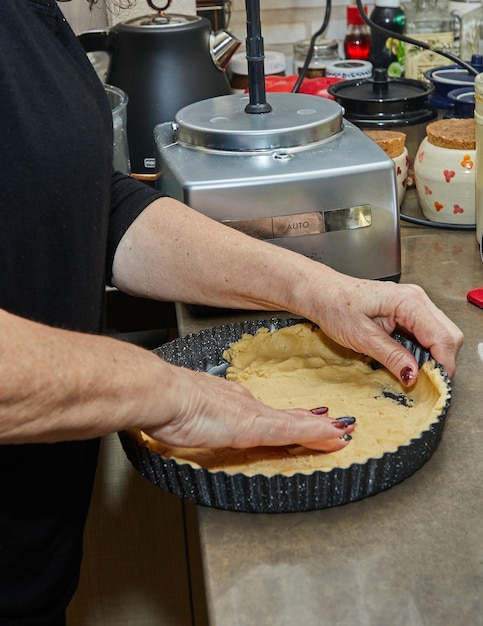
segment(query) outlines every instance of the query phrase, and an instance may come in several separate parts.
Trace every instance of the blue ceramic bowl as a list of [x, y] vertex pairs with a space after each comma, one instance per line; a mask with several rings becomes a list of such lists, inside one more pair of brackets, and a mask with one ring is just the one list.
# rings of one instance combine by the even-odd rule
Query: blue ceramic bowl
[[[474, 84], [475, 75], [459, 65], [448, 65], [429, 69], [424, 75], [425, 79], [433, 85], [434, 89], [431, 99], [432, 103], [439, 108], [446, 109], [450, 107], [451, 103], [448, 98], [449, 92], [460, 88], [472, 88]], [[469, 63], [477, 72], [483, 72], [483, 55], [473, 55]]]
[[447, 96], [450, 106], [448, 113], [451, 117], [464, 118], [471, 118], [474, 116], [475, 102], [475, 92], [473, 86], [464, 87], [449, 91]]
[[434, 68], [425, 72], [424, 76], [428, 82], [432, 83], [434, 87], [434, 96], [440, 98], [447, 100], [448, 93], [453, 90], [474, 85], [474, 75], [457, 65], [452, 66], [445, 66]]

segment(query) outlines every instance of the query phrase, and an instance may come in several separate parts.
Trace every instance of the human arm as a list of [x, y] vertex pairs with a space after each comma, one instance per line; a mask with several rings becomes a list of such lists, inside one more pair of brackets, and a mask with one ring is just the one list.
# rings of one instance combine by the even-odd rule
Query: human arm
[[[296, 443], [329, 451], [348, 445], [340, 436], [353, 430], [353, 425], [342, 430], [334, 424], [336, 416], [313, 414], [307, 410], [279, 411], [259, 403], [240, 385], [206, 374], [172, 366], [146, 350], [113, 339], [52, 328], [0, 311], [0, 443], [14, 443], [89, 438], [124, 429], [139, 428], [172, 445], [244, 447]], [[458, 351], [462, 341], [461, 332], [434, 306], [419, 287], [380, 282], [356, 280], [282, 248], [251, 239], [165, 197], [152, 203], [131, 225], [120, 242], [114, 257], [113, 284], [130, 293], [148, 297], [251, 309], [288, 310], [313, 320], [341, 344], [371, 355], [400, 376], [405, 367], [418, 374], [413, 355], [393, 341], [388, 334], [398, 325], [413, 333], [453, 375]]]
[[141, 428], [171, 445], [224, 447], [249, 447], [262, 444], [281, 445], [295, 442], [330, 451], [348, 444], [339, 438], [344, 432], [350, 433], [354, 426], [342, 428], [327, 414], [317, 415], [305, 410], [279, 411], [262, 404], [240, 385], [211, 375], [173, 366], [148, 351], [123, 341], [49, 327], [0, 310], [0, 443], [30, 443], [92, 438], [125, 429]]
[[341, 274], [324, 265], [275, 245], [255, 240], [216, 222], [172, 199], [160, 198], [151, 204], [132, 224], [121, 240], [114, 257], [113, 284], [130, 294], [158, 299], [255, 310], [286, 310], [315, 321], [330, 336], [341, 344], [371, 356], [384, 365], [407, 385], [417, 378], [418, 367], [413, 355], [389, 336], [399, 326], [413, 334], [421, 344], [430, 350], [434, 358], [443, 364], [451, 377], [455, 371], [457, 355], [463, 341], [462, 333], [430, 300], [418, 286], [357, 279]]

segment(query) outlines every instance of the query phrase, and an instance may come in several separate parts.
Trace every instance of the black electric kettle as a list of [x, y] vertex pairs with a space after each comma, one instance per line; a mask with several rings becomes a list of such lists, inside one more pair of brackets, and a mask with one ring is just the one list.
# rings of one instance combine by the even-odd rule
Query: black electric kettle
[[90, 30], [78, 36], [86, 52], [106, 51], [110, 58], [105, 81], [125, 91], [129, 98], [127, 113], [127, 133], [132, 176], [147, 182], [153, 182], [159, 177], [153, 131], [156, 125], [173, 120], [176, 112], [185, 106], [201, 100], [230, 93], [230, 86], [224, 69], [241, 42], [229, 32], [224, 30], [213, 33], [208, 18], [159, 12], [154, 14], [135, 18], [116, 25], [106, 30]]

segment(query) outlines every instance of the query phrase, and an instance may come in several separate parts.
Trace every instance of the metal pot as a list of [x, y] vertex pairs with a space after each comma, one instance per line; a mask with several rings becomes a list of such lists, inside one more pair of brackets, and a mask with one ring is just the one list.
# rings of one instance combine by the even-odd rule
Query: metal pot
[[124, 90], [129, 98], [127, 117], [127, 131], [132, 175], [142, 180], [153, 181], [159, 176], [153, 135], [154, 127], [160, 123], [173, 120], [177, 111], [189, 104], [212, 97], [230, 94], [230, 86], [224, 69], [241, 42], [227, 31], [212, 33], [210, 22], [206, 18], [173, 14], [155, 13], [118, 24], [107, 30], [86, 31], [78, 36], [86, 52], [106, 51], [110, 58], [105, 82]]

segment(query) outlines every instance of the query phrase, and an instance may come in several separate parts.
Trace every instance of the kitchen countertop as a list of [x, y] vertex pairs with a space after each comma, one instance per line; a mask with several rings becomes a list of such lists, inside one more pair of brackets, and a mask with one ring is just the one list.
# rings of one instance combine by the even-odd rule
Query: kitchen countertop
[[[483, 311], [466, 301], [467, 291], [483, 285], [483, 269], [474, 232], [421, 227], [402, 222], [402, 281], [420, 284], [436, 304], [458, 324], [466, 335], [453, 384], [453, 397], [441, 443], [430, 460], [410, 478], [386, 491], [354, 503], [320, 511], [285, 514], [248, 514], [196, 507], [209, 618], [212, 626], [263, 626], [293, 624], [308, 626], [470, 626], [483, 625], [483, 417], [482, 413], [483, 347]], [[234, 321], [262, 318], [265, 314], [247, 313], [202, 318], [193, 316], [185, 306], [177, 305], [179, 335]]]

